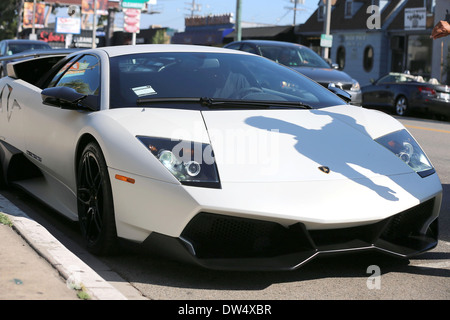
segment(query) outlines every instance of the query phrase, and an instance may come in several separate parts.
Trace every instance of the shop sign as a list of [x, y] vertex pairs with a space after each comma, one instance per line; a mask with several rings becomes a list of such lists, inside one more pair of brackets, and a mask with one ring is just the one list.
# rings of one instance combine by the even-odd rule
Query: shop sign
[[426, 28], [426, 8], [406, 8], [405, 10], [404, 23], [404, 29], [407, 30], [425, 30]]
[[81, 32], [81, 19], [79, 18], [57, 17], [56, 20], [56, 31], [57, 33], [70, 34], [80, 34]]
[[140, 29], [140, 21], [141, 11], [138, 9], [133, 9], [127, 8], [129, 9], [123, 9], [124, 15], [124, 30], [125, 32], [134, 33], [139, 33]]

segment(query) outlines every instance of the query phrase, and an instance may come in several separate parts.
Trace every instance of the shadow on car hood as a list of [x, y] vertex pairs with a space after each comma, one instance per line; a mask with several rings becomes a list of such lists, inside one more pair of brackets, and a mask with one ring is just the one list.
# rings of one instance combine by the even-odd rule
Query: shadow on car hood
[[237, 182], [263, 182], [335, 180], [351, 179], [355, 181], [380, 176], [410, 173], [411, 169], [392, 154], [373, 140], [363, 127], [352, 118], [341, 114], [339, 115], [322, 110], [268, 110], [264, 113], [252, 110], [203, 112], [206, 125], [222, 181]]

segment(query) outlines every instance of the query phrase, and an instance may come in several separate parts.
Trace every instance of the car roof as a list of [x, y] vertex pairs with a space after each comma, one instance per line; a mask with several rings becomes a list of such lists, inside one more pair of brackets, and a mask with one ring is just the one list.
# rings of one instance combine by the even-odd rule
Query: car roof
[[158, 52], [197, 52], [206, 53], [210, 52], [215, 53], [242, 54], [247, 54], [249, 53], [224, 48], [207, 46], [195, 45], [173, 44], [144, 44], [140, 45], [126, 45], [120, 46], [100, 47], [95, 50], [101, 50], [107, 53], [111, 57], [129, 54]]
[[8, 39], [0, 41], [2, 42], [6, 42], [11, 43], [9, 42], [22, 43], [41, 44], [47, 44], [48, 46], [48, 43], [44, 41], [38, 40], [20, 39]]
[[296, 47], [304, 47], [303, 45], [295, 43], [289, 42], [280, 41], [272, 40], [260, 40], [248, 39], [250, 40], [245, 40], [235, 41], [232, 43], [251, 43], [256, 45], [260, 44], [277, 46]]

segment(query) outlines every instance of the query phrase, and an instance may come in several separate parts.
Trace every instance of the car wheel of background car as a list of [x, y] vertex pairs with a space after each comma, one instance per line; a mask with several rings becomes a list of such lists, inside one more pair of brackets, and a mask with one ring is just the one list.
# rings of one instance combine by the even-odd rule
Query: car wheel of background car
[[85, 147], [78, 165], [77, 182], [78, 214], [82, 235], [90, 252], [99, 255], [106, 255], [114, 253], [117, 248], [117, 236], [115, 222], [112, 194], [106, 163], [100, 148], [96, 143], [91, 142]]
[[399, 96], [396, 101], [395, 106], [395, 110], [396, 114], [400, 116], [404, 116], [408, 114], [409, 110], [408, 109], [408, 102], [405, 96]]

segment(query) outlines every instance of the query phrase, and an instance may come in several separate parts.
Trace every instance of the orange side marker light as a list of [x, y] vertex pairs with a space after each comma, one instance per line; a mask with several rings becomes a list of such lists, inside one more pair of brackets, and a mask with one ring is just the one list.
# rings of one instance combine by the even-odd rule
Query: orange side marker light
[[126, 182], [133, 184], [135, 183], [135, 179], [134, 179], [124, 176], [116, 174], [115, 177], [118, 180]]

